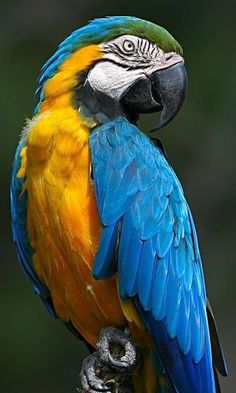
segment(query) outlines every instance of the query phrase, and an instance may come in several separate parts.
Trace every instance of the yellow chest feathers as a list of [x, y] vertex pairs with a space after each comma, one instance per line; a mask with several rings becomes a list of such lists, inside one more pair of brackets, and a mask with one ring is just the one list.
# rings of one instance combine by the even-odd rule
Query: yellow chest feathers
[[[90, 178], [90, 152], [88, 143], [89, 129], [80, 118], [77, 111], [69, 107], [63, 109], [46, 112], [38, 116], [31, 122], [29, 131], [27, 148], [25, 152], [26, 166], [26, 186], [28, 194], [28, 224], [32, 243], [38, 242], [41, 230], [43, 244], [46, 248], [45, 240], [52, 243], [55, 236], [61, 247], [68, 247], [72, 250], [80, 252], [82, 259], [91, 266], [98, 244], [100, 233], [100, 224], [94, 194], [93, 185]], [[37, 224], [37, 237], [34, 228]]]

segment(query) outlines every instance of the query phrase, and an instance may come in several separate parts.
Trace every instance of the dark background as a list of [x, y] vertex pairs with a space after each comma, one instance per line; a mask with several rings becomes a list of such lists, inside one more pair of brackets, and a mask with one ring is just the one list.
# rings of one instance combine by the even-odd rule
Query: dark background
[[[82, 358], [86, 353], [84, 347], [59, 322], [52, 319], [34, 295], [18, 264], [11, 236], [8, 197], [10, 172], [15, 148], [26, 117], [30, 117], [35, 104], [34, 93], [37, 78], [41, 65], [55, 50], [60, 41], [73, 30], [95, 17], [107, 15], [134, 15], [151, 20], [166, 27], [183, 45], [189, 78], [189, 85], [187, 101], [179, 116], [168, 126], [159, 135], [167, 150], [170, 160], [181, 179], [195, 218], [199, 236], [209, 297], [212, 303], [229, 366], [230, 378], [221, 381], [223, 393], [232, 393], [236, 392], [235, 319], [236, 272], [235, 250], [236, 242], [235, 218], [236, 214], [236, 162], [235, 158], [236, 136], [235, 102], [236, 98], [236, 51], [235, 46], [236, 16], [234, 1], [167, 1], [138, 1], [46, 0], [13, 0], [0, 2], [0, 37], [0, 68], [1, 179], [1, 206], [0, 321], [0, 393], [64, 393], [75, 392]], [[156, 118], [142, 120], [143, 128], [151, 127]]]

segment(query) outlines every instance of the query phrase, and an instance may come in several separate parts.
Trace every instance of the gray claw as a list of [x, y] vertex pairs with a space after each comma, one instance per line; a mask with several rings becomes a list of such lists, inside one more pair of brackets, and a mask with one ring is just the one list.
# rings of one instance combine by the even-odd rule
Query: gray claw
[[84, 360], [80, 375], [80, 386], [79, 393], [133, 393], [132, 372], [139, 366], [141, 357], [138, 349], [131, 338], [128, 329], [124, 331], [111, 327], [109, 327], [102, 330], [97, 345], [97, 351]]
[[137, 348], [133, 342], [129, 334], [128, 329], [124, 331], [113, 327], [109, 327], [102, 330], [97, 345], [98, 354], [100, 361], [118, 372], [130, 372], [135, 369], [138, 365], [140, 358]]
[[110, 387], [104, 381], [99, 375], [101, 371], [97, 354], [96, 352], [86, 358], [83, 362], [82, 367], [80, 374], [80, 384], [81, 386], [79, 390], [78, 388], [78, 392], [83, 393], [96, 393], [100, 392], [108, 393], [112, 393], [112, 391]]

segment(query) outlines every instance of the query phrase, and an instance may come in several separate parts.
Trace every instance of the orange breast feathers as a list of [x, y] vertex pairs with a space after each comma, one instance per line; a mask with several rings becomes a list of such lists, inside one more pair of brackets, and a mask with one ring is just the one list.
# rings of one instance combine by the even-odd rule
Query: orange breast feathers
[[27, 148], [22, 150], [22, 167], [17, 175], [26, 177], [25, 187], [28, 193], [27, 210], [27, 221], [30, 243], [35, 252], [33, 258], [34, 267], [40, 279], [46, 284], [49, 289], [57, 315], [64, 321], [70, 320], [89, 343], [95, 345], [100, 330], [106, 325], [124, 326], [126, 322], [121, 309], [120, 302], [117, 292], [116, 277], [102, 282], [95, 281], [92, 277], [92, 269], [95, 254], [98, 248], [101, 226], [97, 210], [93, 187], [90, 177], [90, 153], [88, 143], [88, 139], [91, 122], [81, 118], [77, 109], [73, 108], [73, 88], [78, 82], [78, 73], [102, 56], [100, 46], [92, 45], [74, 53], [59, 67], [58, 71], [43, 87], [44, 100], [40, 105], [39, 113], [28, 125], [26, 130], [28, 139]]
[[[95, 345], [100, 330], [107, 325], [124, 326], [126, 322], [121, 309], [120, 302], [117, 292], [117, 285], [115, 277], [109, 280], [97, 281], [92, 278], [92, 269], [95, 254], [98, 248], [101, 226], [97, 210], [93, 186], [90, 177], [90, 154], [88, 142], [89, 129], [80, 119], [76, 110], [68, 107], [50, 112], [45, 112], [37, 116], [30, 126], [27, 148], [22, 151], [24, 165], [26, 173], [26, 187], [28, 195], [27, 210], [28, 227], [30, 242], [35, 252], [33, 259], [35, 269], [40, 279], [45, 282], [50, 291], [56, 312], [61, 319], [66, 321], [71, 320], [73, 324], [91, 344]], [[21, 168], [19, 174], [24, 175]]]

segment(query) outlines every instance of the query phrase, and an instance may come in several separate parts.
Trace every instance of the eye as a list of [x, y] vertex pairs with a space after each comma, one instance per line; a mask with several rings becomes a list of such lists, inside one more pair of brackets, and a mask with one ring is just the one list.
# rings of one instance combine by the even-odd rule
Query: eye
[[135, 48], [135, 46], [133, 42], [129, 40], [125, 40], [123, 43], [123, 49], [127, 52], [134, 52]]

